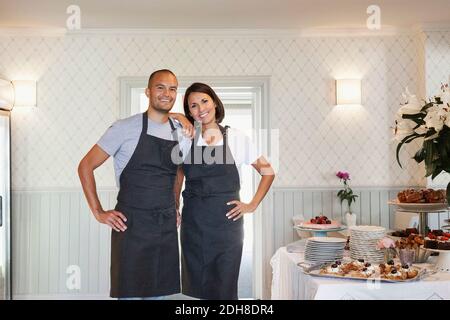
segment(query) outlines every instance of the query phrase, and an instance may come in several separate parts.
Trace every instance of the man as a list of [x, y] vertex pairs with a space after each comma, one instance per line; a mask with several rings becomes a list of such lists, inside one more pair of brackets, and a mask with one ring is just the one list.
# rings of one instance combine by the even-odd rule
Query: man
[[[178, 239], [177, 234], [177, 215], [174, 188], [178, 165], [171, 160], [172, 148], [180, 148], [182, 152], [190, 147], [190, 139], [180, 134], [181, 128], [169, 118], [169, 113], [175, 103], [178, 83], [175, 75], [169, 70], [164, 69], [156, 71], [150, 76], [145, 93], [149, 99], [149, 106], [147, 111], [116, 122], [111, 126], [80, 162], [78, 171], [84, 193], [92, 213], [99, 222], [109, 225], [112, 229], [111, 246], [111, 297], [122, 298], [158, 298], [180, 292]], [[119, 189], [115, 210], [104, 210], [97, 195], [94, 170], [106, 161], [110, 156], [114, 156], [114, 164], [116, 179]], [[177, 119], [185, 125], [189, 122], [178, 115]], [[188, 134], [193, 135], [192, 127], [188, 127]]]

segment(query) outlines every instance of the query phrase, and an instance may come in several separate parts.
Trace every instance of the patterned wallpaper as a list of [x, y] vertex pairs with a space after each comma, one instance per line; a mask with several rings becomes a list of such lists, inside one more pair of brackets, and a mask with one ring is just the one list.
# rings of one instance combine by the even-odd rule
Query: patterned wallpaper
[[[206, 37], [196, 35], [167, 37], [155, 35], [103, 35], [87, 34], [53, 37], [23, 37], [0, 36], [0, 75], [10, 79], [38, 79], [38, 107], [32, 110], [13, 110], [13, 188], [55, 188], [79, 186], [76, 170], [78, 162], [111, 123], [119, 117], [118, 76], [146, 76], [158, 68], [169, 68], [181, 76], [223, 76], [269, 75], [271, 79], [270, 94], [270, 111], [271, 127], [280, 129], [280, 166], [276, 182], [278, 186], [329, 187], [339, 185], [334, 173], [339, 170], [348, 170], [352, 174], [352, 186], [392, 186], [425, 184], [422, 170], [410, 159], [415, 147], [402, 153], [405, 169], [400, 169], [395, 160], [395, 145], [392, 141], [391, 130], [394, 114], [401, 100], [401, 93], [407, 85], [411, 91], [421, 92], [424, 81], [423, 41], [418, 36], [408, 35], [369, 37], [313, 37], [309, 38], [228, 36]], [[334, 107], [334, 78], [340, 77], [362, 77], [363, 106], [355, 108]], [[448, 69], [450, 58], [448, 47], [450, 32], [426, 37], [438, 54], [431, 56], [427, 50], [427, 83]], [[96, 171], [99, 186], [114, 186], [111, 160]], [[430, 77], [431, 68], [436, 76]], [[447, 44], [446, 51], [440, 43]]]

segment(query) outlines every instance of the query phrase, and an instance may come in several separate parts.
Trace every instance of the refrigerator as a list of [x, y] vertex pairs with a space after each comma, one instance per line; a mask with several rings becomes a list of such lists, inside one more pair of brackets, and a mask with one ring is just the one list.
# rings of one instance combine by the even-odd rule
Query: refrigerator
[[11, 120], [10, 115], [10, 111], [6, 111], [0, 109], [0, 300], [8, 300], [12, 298], [11, 256], [11, 187], [10, 140], [10, 126]]

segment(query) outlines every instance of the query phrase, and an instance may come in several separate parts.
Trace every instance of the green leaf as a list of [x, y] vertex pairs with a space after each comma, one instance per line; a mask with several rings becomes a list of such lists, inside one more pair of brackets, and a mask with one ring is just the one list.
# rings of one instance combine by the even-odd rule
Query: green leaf
[[450, 181], [448, 185], [447, 184], [446, 192], [447, 204], [449, 204], [450, 202]]
[[432, 174], [431, 180], [432, 179], [436, 178], [436, 176], [440, 174], [442, 171], [443, 170], [439, 167], [436, 167]]
[[421, 112], [425, 111], [429, 108], [433, 106], [433, 102], [430, 102], [428, 103], [424, 106], [422, 107]]
[[433, 174], [436, 170], [436, 163], [432, 162], [434, 163], [430, 163], [432, 164], [426, 166], [426, 173], [425, 177], [427, 177]]
[[396, 149], [396, 159], [401, 169], [402, 167], [402, 166], [399, 159], [399, 153], [401, 148], [405, 143], [409, 143], [419, 137], [423, 137], [424, 135], [425, 134], [420, 134], [414, 133], [410, 135], [405, 137], [398, 145]]
[[413, 158], [417, 163], [421, 163], [424, 160], [425, 156], [425, 150], [426, 149], [423, 148], [419, 149], [416, 153]]

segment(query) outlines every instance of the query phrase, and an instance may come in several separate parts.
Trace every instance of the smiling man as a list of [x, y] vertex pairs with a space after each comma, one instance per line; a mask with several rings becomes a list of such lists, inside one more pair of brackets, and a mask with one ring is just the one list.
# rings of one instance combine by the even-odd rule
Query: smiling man
[[[174, 192], [174, 186], [178, 165], [171, 160], [172, 148], [180, 148], [182, 152], [190, 148], [190, 138], [182, 134], [182, 127], [168, 117], [176, 99], [178, 82], [176, 76], [169, 70], [157, 70], [150, 76], [145, 93], [149, 99], [149, 106], [147, 111], [116, 122], [111, 126], [80, 162], [78, 172], [88, 204], [95, 218], [101, 223], [109, 225], [112, 229], [111, 246], [111, 297], [122, 298], [148, 298], [153, 299], [180, 292], [178, 239], [177, 234], [177, 216]], [[116, 180], [119, 190], [115, 210], [104, 210], [98, 197], [94, 175], [94, 170], [106, 161], [110, 156], [114, 157]], [[184, 124], [188, 123], [187, 119], [180, 118], [178, 114], [177, 119]]]

